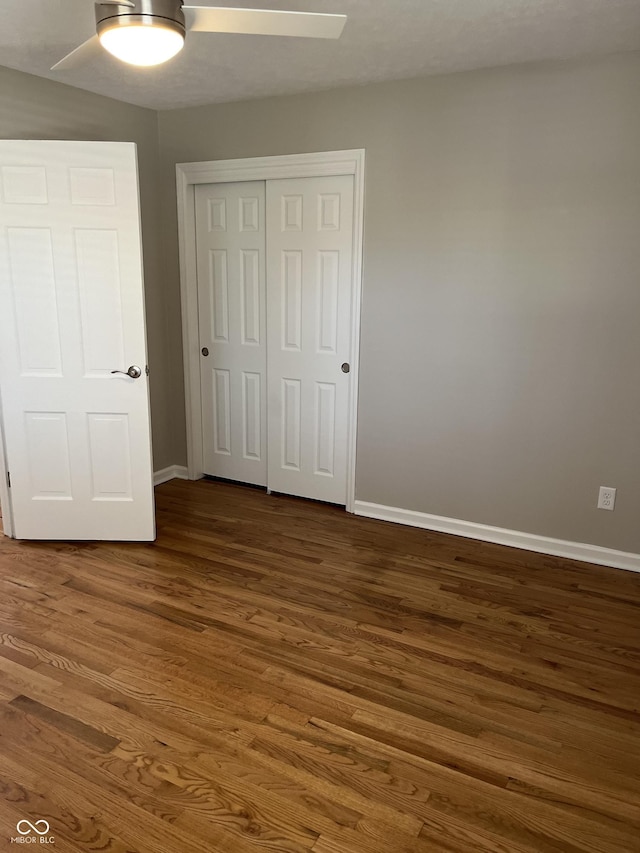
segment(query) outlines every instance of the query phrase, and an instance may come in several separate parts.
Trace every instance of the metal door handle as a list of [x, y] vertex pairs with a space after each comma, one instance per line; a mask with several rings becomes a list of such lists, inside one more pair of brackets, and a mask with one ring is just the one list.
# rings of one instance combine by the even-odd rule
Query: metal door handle
[[350, 367], [349, 363], [346, 362], [341, 365], [341, 369], [343, 373], [349, 373], [350, 371]]
[[128, 375], [130, 378], [135, 379], [139, 378], [142, 374], [141, 368], [135, 365], [131, 365], [126, 371], [116, 370], [111, 371], [112, 374], [119, 374]]

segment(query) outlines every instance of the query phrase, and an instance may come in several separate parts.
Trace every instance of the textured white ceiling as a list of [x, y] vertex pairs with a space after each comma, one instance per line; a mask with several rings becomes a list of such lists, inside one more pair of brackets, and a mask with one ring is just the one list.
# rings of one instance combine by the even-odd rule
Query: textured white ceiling
[[[190, 33], [183, 53], [165, 65], [154, 69], [136, 69], [119, 63], [106, 54], [81, 70], [53, 73], [48, 68], [95, 31], [92, 0], [3, 0], [0, 39], [0, 64], [147, 107], [161, 109], [289, 93], [547, 59], [559, 59], [640, 49], [640, 0], [278, 0], [274, 2], [217, 0], [213, 5], [345, 13], [350, 17], [341, 40], [334, 42], [249, 36]], [[190, 0], [191, 5], [208, 5], [202, 0]]]

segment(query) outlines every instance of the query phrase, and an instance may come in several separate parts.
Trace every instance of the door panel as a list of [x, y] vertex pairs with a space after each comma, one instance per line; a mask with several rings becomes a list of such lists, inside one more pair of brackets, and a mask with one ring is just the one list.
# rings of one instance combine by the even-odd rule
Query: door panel
[[[11, 473], [11, 501], [15, 534], [18, 538], [152, 540], [155, 536], [144, 308], [136, 152], [131, 143], [0, 141], [0, 386], [2, 391], [6, 463]], [[110, 371], [126, 370], [131, 364], [140, 366], [143, 374], [137, 380]]]
[[267, 180], [267, 352], [268, 374], [268, 483], [271, 490], [342, 504], [346, 503], [346, 483], [348, 410], [350, 375], [341, 371], [341, 364], [349, 360], [351, 327], [351, 299], [353, 232], [353, 176]]
[[265, 223], [265, 182], [244, 182], [196, 186], [196, 221], [200, 348], [208, 348], [209, 356], [201, 355], [201, 377], [204, 473], [257, 485], [266, 485], [266, 412]]
[[82, 332], [83, 358], [85, 374], [100, 375], [115, 365], [124, 365], [125, 355], [122, 322], [122, 304], [118, 232], [113, 230], [77, 229], [75, 237], [75, 258], [78, 275]]
[[[53, 376], [61, 376], [62, 366], [57, 306], [56, 279], [54, 267], [52, 234], [49, 228], [8, 227], [6, 231], [7, 253], [10, 269], [10, 276], [7, 282], [13, 302], [21, 372], [23, 376], [47, 374]], [[41, 315], [47, 319], [46, 323], [33, 321]]]

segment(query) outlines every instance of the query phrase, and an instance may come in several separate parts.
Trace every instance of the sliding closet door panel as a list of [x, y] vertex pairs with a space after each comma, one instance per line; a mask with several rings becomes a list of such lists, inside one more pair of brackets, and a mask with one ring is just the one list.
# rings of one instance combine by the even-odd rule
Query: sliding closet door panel
[[265, 182], [226, 183], [196, 186], [196, 221], [202, 409], [203, 415], [204, 473], [258, 485], [267, 484], [266, 399], [265, 229]]
[[353, 178], [348, 176], [267, 181], [267, 259], [268, 483], [271, 490], [341, 504], [346, 503], [347, 436], [350, 374], [342, 370], [343, 363], [348, 363], [350, 350], [353, 234]]

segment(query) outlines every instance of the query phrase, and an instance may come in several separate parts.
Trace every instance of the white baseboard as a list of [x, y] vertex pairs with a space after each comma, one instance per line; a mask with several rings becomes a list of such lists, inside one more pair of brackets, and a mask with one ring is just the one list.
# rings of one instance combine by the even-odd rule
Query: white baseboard
[[188, 471], [186, 466], [173, 465], [154, 472], [154, 487], [173, 479], [188, 479]]
[[360, 516], [398, 523], [434, 531], [441, 532], [565, 558], [632, 571], [640, 572], [640, 555], [592, 545], [562, 540], [531, 534], [409, 510], [356, 500], [354, 506], [354, 513]]

